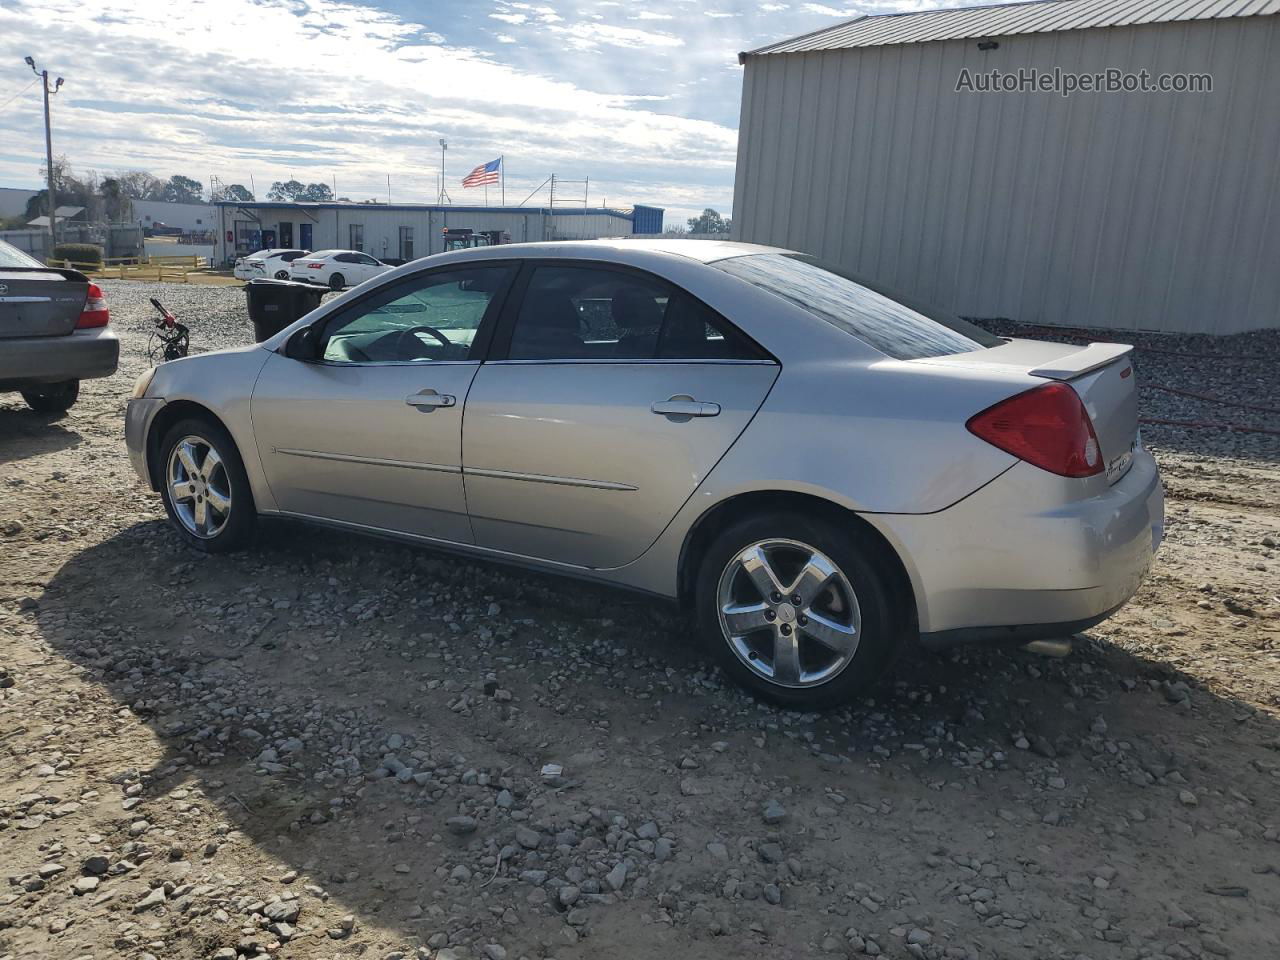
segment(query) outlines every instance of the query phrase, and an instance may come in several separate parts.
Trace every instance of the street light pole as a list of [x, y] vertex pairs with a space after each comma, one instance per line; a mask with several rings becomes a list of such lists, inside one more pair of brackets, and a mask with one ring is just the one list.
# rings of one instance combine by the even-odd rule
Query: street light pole
[[47, 70], [37, 70], [33, 57], [27, 56], [24, 60], [41, 80], [44, 97], [43, 101], [45, 129], [49, 225], [51, 241], [50, 253], [52, 256], [52, 247], [57, 245], [55, 176], [51, 143], [50, 96], [56, 94], [65, 81], [59, 76], [51, 92], [49, 84], [49, 74]]
[[447, 147], [447, 142], [444, 138], [440, 138], [439, 143], [441, 150], [440, 192], [438, 198], [438, 204], [443, 205], [446, 192], [445, 181], [445, 162]]

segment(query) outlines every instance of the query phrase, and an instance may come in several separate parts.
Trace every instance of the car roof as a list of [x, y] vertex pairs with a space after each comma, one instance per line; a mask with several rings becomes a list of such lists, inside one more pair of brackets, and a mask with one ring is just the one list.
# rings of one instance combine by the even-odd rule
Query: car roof
[[435, 255], [427, 259], [444, 264], [446, 258], [456, 261], [517, 258], [550, 258], [595, 259], [621, 263], [634, 262], [653, 254], [676, 256], [702, 263], [710, 263], [730, 258], [755, 254], [795, 252], [783, 248], [732, 241], [669, 238], [637, 239], [620, 237], [593, 240], [522, 243], [463, 249]]

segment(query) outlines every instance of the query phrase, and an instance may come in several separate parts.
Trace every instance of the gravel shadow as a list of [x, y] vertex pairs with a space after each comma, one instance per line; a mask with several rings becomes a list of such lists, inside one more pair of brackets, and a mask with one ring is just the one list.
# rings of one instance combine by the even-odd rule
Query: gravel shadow
[[[1171, 896], [1201, 918], [1202, 930], [1239, 947], [1263, 943], [1280, 901], [1280, 880], [1257, 841], [1280, 814], [1273, 786], [1280, 727], [1272, 717], [1205, 689], [1167, 663], [1132, 654], [1095, 636], [1062, 662], [996, 649], [906, 655], [871, 700], [829, 714], [805, 717], [764, 707], [725, 683], [697, 650], [680, 613], [640, 596], [286, 523], [267, 524], [257, 549], [224, 558], [192, 554], [159, 522], [139, 523], [76, 555], [51, 578], [34, 614], [46, 640], [155, 731], [165, 759], [124, 779], [144, 803], [118, 817], [119, 842], [142, 815], [163, 824], [162, 800], [181, 782], [214, 802], [241, 837], [304, 874], [364, 928], [409, 941], [445, 931], [447, 943], [479, 943], [505, 908], [522, 911], [522, 926], [504, 932], [508, 947], [587, 957], [631, 937], [630, 957], [657, 957], [673, 945], [640, 925], [643, 910], [666, 910], [678, 942], [738, 929], [737, 955], [775, 955], [750, 926], [763, 884], [773, 883], [790, 908], [776, 938], [797, 945], [829, 928], [830, 894], [870, 857], [879, 880], [897, 890], [915, 884], [923, 862], [970, 877], [983, 858], [1020, 877], [1035, 868], [1034, 938], [1023, 921], [993, 928], [953, 897], [917, 894], [956, 940], [1019, 953], [1065, 942], [1098, 892], [1088, 873], [1104, 860], [1126, 875], [1125, 930], [1152, 922], [1163, 929]], [[740, 893], [723, 893], [724, 869], [701, 852], [717, 841], [750, 853]], [[653, 841], [624, 840], [617, 817], [632, 827], [652, 819], [685, 859], [663, 860]], [[761, 827], [758, 809], [771, 796], [806, 812], [802, 826]], [[576, 918], [556, 897], [567, 876], [599, 911]], [[610, 886], [621, 842], [636, 886]], [[1255, 891], [1229, 909], [1205, 885]], [[774, 836], [788, 859], [775, 861], [764, 840]], [[561, 777], [540, 774], [551, 761], [565, 766]], [[218, 841], [194, 856], [218, 860]]]

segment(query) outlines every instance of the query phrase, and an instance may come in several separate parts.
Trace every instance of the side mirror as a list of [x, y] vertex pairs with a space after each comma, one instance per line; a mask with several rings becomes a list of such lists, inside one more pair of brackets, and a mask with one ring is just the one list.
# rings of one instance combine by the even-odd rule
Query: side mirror
[[284, 353], [291, 359], [309, 361], [315, 360], [318, 352], [318, 343], [316, 331], [314, 325], [308, 325], [295, 333], [287, 342]]

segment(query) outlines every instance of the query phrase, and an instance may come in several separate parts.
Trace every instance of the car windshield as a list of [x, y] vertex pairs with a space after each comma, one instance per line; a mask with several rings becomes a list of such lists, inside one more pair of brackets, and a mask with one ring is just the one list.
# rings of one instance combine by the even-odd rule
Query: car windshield
[[4, 241], [0, 240], [0, 267], [22, 267], [26, 268], [42, 266], [39, 262], [20, 250]]
[[906, 360], [967, 352], [998, 345], [1004, 341], [971, 323], [883, 290], [838, 268], [803, 254], [754, 254], [717, 261], [710, 265], [785, 299], [895, 359]]

